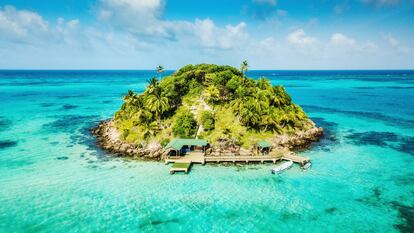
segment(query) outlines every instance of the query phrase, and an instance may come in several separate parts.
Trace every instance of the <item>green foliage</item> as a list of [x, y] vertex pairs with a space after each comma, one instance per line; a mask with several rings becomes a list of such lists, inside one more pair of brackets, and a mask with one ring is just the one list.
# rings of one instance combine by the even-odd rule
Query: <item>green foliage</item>
[[241, 65], [240, 69], [244, 77], [245, 75], [246, 71], [247, 72], [249, 65], [248, 66], [248, 61], [246, 60], [244, 60]]
[[195, 119], [194, 120], [194, 115], [187, 109], [180, 109], [176, 114], [174, 118], [175, 118], [173, 126], [173, 132], [176, 137], [185, 138], [190, 138], [194, 137], [195, 134], [197, 129], [197, 123]]
[[125, 139], [127, 138], [129, 134], [129, 130], [128, 129], [124, 129], [122, 133], [122, 138]]
[[165, 71], [163, 66], [160, 65], [156, 67], [156, 70], [158, 74], [163, 73]]
[[237, 89], [240, 88], [244, 88], [242, 87], [243, 81], [243, 80], [240, 76], [234, 75], [233, 75], [230, 80], [226, 83], [226, 87], [233, 92]]
[[161, 146], [165, 147], [171, 140], [169, 138], [168, 138], [161, 139], [161, 143], [160, 141]]
[[213, 104], [217, 104], [220, 100], [220, 91], [216, 86], [212, 85], [210, 86], [208, 86], [205, 92], [205, 97], [209, 103]]
[[258, 79], [257, 82], [257, 87], [261, 90], [268, 90], [272, 88], [272, 87], [269, 80], [263, 77], [262, 77]]
[[214, 124], [215, 122], [213, 114], [209, 111], [202, 111], [200, 114], [200, 120], [201, 124], [203, 127], [205, 131], [210, 131], [214, 129]]
[[237, 144], [241, 144], [243, 136], [246, 134], [247, 130], [241, 123], [236, 115], [231, 111], [224, 108], [217, 111], [215, 115], [215, 128], [213, 132], [209, 135], [205, 137], [210, 140], [208, 141], [215, 142], [221, 139], [228, 139], [232, 140]]
[[[160, 141], [170, 139], [174, 137], [195, 137], [197, 125], [202, 125], [204, 129], [201, 136], [213, 142], [225, 138], [244, 145], [249, 145], [252, 137], [270, 137], [276, 134], [291, 133], [311, 127], [308, 117], [300, 107], [292, 102], [290, 97], [282, 86], [272, 86], [269, 80], [263, 77], [257, 80], [250, 79], [244, 75], [248, 68], [248, 64], [246, 60], [241, 66], [240, 70], [230, 66], [222, 66], [206, 64], [188, 65], [177, 71], [172, 75], [164, 78], [160, 81], [154, 77], [148, 81], [148, 87], [145, 92], [139, 95], [130, 90], [124, 97], [124, 103], [115, 114], [115, 122], [124, 139], [134, 142], [138, 142], [152, 138]], [[158, 75], [163, 71], [162, 67], [157, 67]], [[190, 111], [196, 111], [197, 121]], [[205, 109], [204, 105], [209, 105], [209, 111]]]

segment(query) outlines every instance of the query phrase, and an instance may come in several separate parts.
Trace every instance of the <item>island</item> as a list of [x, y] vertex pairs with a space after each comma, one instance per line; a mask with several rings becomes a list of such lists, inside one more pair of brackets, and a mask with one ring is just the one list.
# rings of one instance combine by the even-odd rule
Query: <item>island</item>
[[[146, 90], [140, 94], [130, 91], [123, 97], [124, 102], [113, 118], [102, 122], [92, 131], [97, 137], [97, 142], [102, 148], [115, 154], [132, 158], [141, 158], [171, 162], [177, 162], [176, 167], [186, 169], [179, 162], [185, 157], [195, 162], [261, 161], [268, 160], [275, 162], [275, 158], [288, 155], [295, 156], [293, 152], [299, 148], [308, 147], [311, 143], [320, 139], [323, 134], [323, 128], [317, 127], [300, 106], [292, 102], [291, 98], [282, 86], [273, 86], [267, 78], [263, 77], [256, 80], [246, 77], [248, 62], [243, 62], [240, 70], [234, 67], [210, 64], [187, 65], [165, 78], [154, 77], [149, 80]], [[163, 73], [163, 67], [158, 67], [158, 74]]]

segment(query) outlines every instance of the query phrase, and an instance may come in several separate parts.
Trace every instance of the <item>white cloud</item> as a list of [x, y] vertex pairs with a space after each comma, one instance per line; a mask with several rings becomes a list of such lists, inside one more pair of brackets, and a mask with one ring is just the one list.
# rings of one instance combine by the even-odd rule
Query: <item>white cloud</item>
[[346, 46], [354, 46], [355, 44], [355, 40], [351, 38], [346, 36], [346, 35], [339, 33], [334, 33], [331, 37], [330, 42], [331, 44], [339, 46], [345, 45]]
[[382, 36], [383, 39], [392, 49], [400, 54], [410, 54], [413, 52], [413, 48], [406, 45], [407, 44], [402, 43], [395, 37], [392, 34], [388, 33], [383, 33]]
[[248, 36], [245, 30], [247, 23], [241, 22], [236, 25], [227, 25], [223, 27], [216, 26], [213, 20], [209, 19], [197, 19], [193, 22], [189, 21], [175, 21], [167, 20], [162, 18], [165, 1], [161, 0], [101, 0], [100, 8], [97, 15], [103, 20], [109, 23], [117, 30], [131, 33], [141, 40], [164, 42], [169, 42], [184, 41], [195, 46], [210, 48], [231, 49], [237, 46], [240, 42], [245, 40]]
[[[329, 47], [328, 50], [331, 50], [340, 55], [344, 53], [351, 54], [349, 53], [362, 54], [370, 54], [377, 51], [378, 47], [377, 44], [371, 41], [362, 42], [358, 42], [354, 39], [341, 33], [334, 33], [330, 38], [329, 45], [326, 45]], [[343, 55], [344, 57], [347, 55]]]
[[391, 46], [394, 47], [398, 47], [400, 44], [399, 40], [398, 40], [390, 34], [383, 34], [382, 36], [385, 41]]
[[23, 39], [31, 35], [42, 35], [48, 31], [48, 24], [41, 16], [36, 13], [31, 11], [21, 10], [16, 10], [16, 8], [12, 6], [6, 6], [0, 9], [0, 33], [1, 37], [5, 37], [17, 39]]
[[235, 47], [240, 43], [246, 40], [248, 36], [245, 31], [246, 23], [242, 22], [234, 26], [230, 25], [227, 25], [223, 28], [217, 27], [212, 20], [208, 19], [202, 20], [196, 19], [194, 26], [195, 35], [199, 38], [200, 45], [204, 47], [213, 48], [230, 49]]
[[305, 46], [315, 44], [318, 40], [314, 37], [307, 36], [304, 30], [303, 29], [299, 29], [289, 34], [286, 38], [289, 43], [295, 45], [301, 46]]
[[208, 47], [211, 47], [215, 45], [216, 41], [215, 32], [216, 28], [213, 21], [209, 19], [203, 20], [196, 19], [195, 26], [196, 33], [198, 36], [202, 44]]
[[42, 17], [42, 16], [35, 12], [26, 10], [18, 10], [13, 6], [6, 6], [0, 9], [0, 42], [10, 44], [18, 44], [43, 45], [49, 45], [52, 43], [67, 42], [71, 41], [74, 42], [80, 40], [75, 38], [76, 31], [80, 23], [78, 19], [74, 19], [67, 22], [61, 17], [56, 20], [56, 24], [51, 24]]
[[363, 45], [362, 43], [361, 50], [368, 52], [373, 52], [377, 51], [378, 47], [375, 43], [371, 41], [369, 41], [365, 42]]
[[173, 32], [170, 31], [169, 24], [160, 19], [164, 9], [164, 0], [101, 0], [97, 15], [103, 20], [120, 29], [128, 30], [129, 32], [141, 35], [154, 36], [159, 36], [167, 38], [170, 38], [174, 37]]
[[[35, 12], [7, 7], [0, 8], [0, 56], [8, 59], [0, 59], [0, 68], [53, 68], [116, 69], [149, 68], [161, 63], [170, 68], [176, 68], [189, 63], [209, 62], [223, 64], [238, 65], [242, 58], [247, 58], [255, 69], [306, 69], [343, 68], [347, 69], [358, 68], [384, 68], [413, 67], [412, 49], [402, 46], [404, 42], [389, 34], [383, 34], [383, 44], [376, 44], [377, 40], [360, 42], [342, 33], [335, 33], [326, 37], [314, 37], [306, 34], [303, 29], [298, 29], [282, 37], [276, 36], [280, 30], [274, 30], [275, 24], [267, 24], [260, 28], [248, 29], [260, 32], [272, 32], [268, 34], [248, 35], [247, 24], [243, 22], [226, 25], [219, 25], [212, 18], [176, 21], [165, 19], [163, 14], [164, 4], [163, 0], [145, 0], [141, 1], [123, 0], [102, 0], [96, 12], [101, 21], [86, 26], [77, 19], [67, 19], [61, 18], [45, 20], [42, 16]], [[318, 24], [316, 18], [304, 23], [308, 26]], [[106, 22], [111, 27], [102, 27], [102, 22]], [[131, 14], [132, 20], [126, 17]]]
[[70, 20], [67, 24], [69, 28], [74, 29], [74, 28], [78, 27], [78, 26], [80, 22], [78, 19], [73, 19], [75, 20]]

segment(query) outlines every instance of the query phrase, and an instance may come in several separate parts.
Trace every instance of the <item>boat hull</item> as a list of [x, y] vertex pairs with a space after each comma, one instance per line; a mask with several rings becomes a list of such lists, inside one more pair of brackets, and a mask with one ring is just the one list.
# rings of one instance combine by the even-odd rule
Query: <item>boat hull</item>
[[293, 162], [292, 161], [288, 161], [288, 162], [283, 163], [276, 167], [271, 170], [272, 174], [277, 174], [282, 172], [292, 167], [293, 166]]

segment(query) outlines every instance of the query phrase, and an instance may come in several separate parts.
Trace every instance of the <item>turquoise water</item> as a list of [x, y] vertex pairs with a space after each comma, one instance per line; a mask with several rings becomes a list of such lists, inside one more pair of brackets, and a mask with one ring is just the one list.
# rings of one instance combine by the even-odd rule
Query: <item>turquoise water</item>
[[110, 118], [122, 103], [122, 96], [129, 88], [142, 93], [147, 81], [155, 72], [144, 71], [0, 71], [0, 232], [158, 232], [162, 231], [211, 232], [399, 232], [414, 232], [414, 71], [326, 71], [322, 72], [264, 71], [251, 71], [248, 75], [254, 77], [267, 76], [276, 84], [284, 84], [295, 102], [301, 105], [314, 120], [326, 130], [326, 136], [310, 150], [300, 153], [311, 158], [314, 166], [304, 173], [296, 166], [281, 175], [270, 175], [271, 164], [228, 166], [218, 165], [194, 166], [189, 175], [168, 175], [169, 168], [162, 163], [133, 161], [114, 157], [96, 148], [88, 129], [101, 120]]

